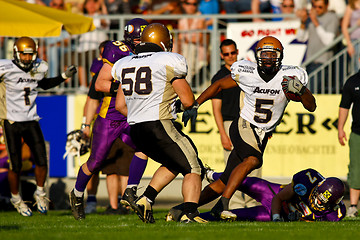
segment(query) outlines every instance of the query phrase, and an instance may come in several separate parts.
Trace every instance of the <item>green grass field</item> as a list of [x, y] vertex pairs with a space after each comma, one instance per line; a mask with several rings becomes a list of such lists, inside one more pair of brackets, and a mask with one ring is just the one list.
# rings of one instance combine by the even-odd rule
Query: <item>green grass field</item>
[[304, 240], [311, 239], [332, 239], [336, 240], [355, 239], [360, 236], [360, 217], [353, 219], [346, 218], [342, 221], [337, 223], [325, 222], [317, 222], [313, 223], [305, 222], [285, 222], [281, 223], [265, 222], [235, 222], [231, 223], [221, 222], [213, 222], [206, 224], [184, 224], [172, 222], [165, 222], [165, 216], [168, 210], [162, 210], [154, 209], [155, 224], [144, 224], [135, 214], [123, 216], [117, 215], [103, 215], [97, 214], [87, 215], [85, 221], [76, 221], [69, 211], [50, 211], [47, 216], [42, 216], [35, 211], [32, 217], [23, 217], [14, 211], [0, 212], [0, 240], [49, 240], [60, 239], [99, 240], [114, 239], [133, 240], [144, 239], [148, 240], [163, 239], [197, 239], [216, 240], [220, 239], [239, 240], [247, 239], [252, 240], [258, 239], [265, 240], [300, 239]]

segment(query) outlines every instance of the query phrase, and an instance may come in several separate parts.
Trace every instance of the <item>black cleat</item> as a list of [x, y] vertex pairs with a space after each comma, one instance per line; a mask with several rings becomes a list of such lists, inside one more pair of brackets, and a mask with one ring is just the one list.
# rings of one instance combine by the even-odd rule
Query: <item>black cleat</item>
[[179, 222], [181, 217], [183, 214], [184, 207], [184, 203], [182, 203], [178, 205], [171, 208], [165, 218], [166, 221], [172, 221]]
[[220, 219], [220, 216], [223, 211], [224, 211], [224, 207], [222, 202], [221, 199], [222, 198], [220, 198], [213, 208], [212, 208], [210, 212], [212, 216], [216, 218], [216, 219]]
[[136, 203], [134, 209], [137, 214], [142, 221], [146, 223], [155, 223], [154, 216], [153, 218], [153, 213], [151, 204], [147, 199], [145, 196], [141, 196], [137, 202]]
[[69, 193], [69, 197], [72, 213], [73, 215], [76, 220], [81, 220], [85, 219], [84, 202], [84, 197], [76, 197], [74, 193], [74, 189]]
[[135, 210], [136, 206], [136, 203], [135, 203], [138, 197], [136, 194], [137, 190], [137, 188], [136, 187], [132, 187], [130, 188], [126, 188], [126, 189], [120, 201], [120, 203], [126, 206], [130, 206], [131, 208]]

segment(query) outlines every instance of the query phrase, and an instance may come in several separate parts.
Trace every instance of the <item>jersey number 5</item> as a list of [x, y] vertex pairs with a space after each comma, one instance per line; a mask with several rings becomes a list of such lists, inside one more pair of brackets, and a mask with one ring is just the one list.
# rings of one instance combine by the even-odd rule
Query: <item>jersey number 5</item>
[[[134, 91], [138, 94], [141, 95], [146, 95], [151, 93], [152, 91], [151, 73], [152, 74], [150, 67], [140, 67], [136, 72], [136, 70], [135, 66], [131, 68], [126, 68], [122, 70], [121, 79], [122, 77], [122, 85], [123, 91], [126, 96], [132, 95]], [[130, 77], [129, 76], [129, 75], [134, 76], [134, 79]]]
[[[272, 112], [270, 109], [266, 108], [263, 107], [266, 106], [271, 106], [275, 103], [274, 102], [273, 100], [263, 99], [256, 99], [255, 107], [255, 112], [259, 114], [255, 116], [254, 115], [254, 120], [258, 123], [267, 123], [271, 120], [272, 116]], [[262, 116], [259, 116], [260, 115]]]

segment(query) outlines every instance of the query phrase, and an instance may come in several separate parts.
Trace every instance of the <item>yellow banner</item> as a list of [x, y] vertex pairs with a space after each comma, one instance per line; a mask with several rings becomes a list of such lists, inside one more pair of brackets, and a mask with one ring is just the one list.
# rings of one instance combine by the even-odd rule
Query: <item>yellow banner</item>
[[[341, 146], [338, 141], [337, 134], [337, 126], [338, 112], [341, 95], [315, 95], [317, 104], [317, 108], [314, 113], [310, 113], [303, 107], [301, 103], [294, 102], [290, 102], [285, 112], [282, 122], [277, 128], [273, 136], [269, 141], [264, 156], [263, 172], [263, 177], [290, 177], [300, 170], [311, 167], [319, 171], [325, 176], [329, 176], [346, 177], [348, 169], [349, 155], [348, 146]], [[208, 101], [199, 108], [197, 120], [195, 126], [183, 128], [183, 132], [189, 136], [194, 142], [198, 150], [200, 159], [205, 163], [209, 165], [217, 171], [224, 171], [223, 151], [219, 135], [212, 112], [211, 101]], [[147, 168], [146, 176], [150, 176], [158, 165], [153, 166], [153, 161], [150, 161]], [[351, 117], [347, 120], [346, 131], [349, 137]], [[178, 122], [181, 122], [182, 114], [179, 114]]]
[[[348, 169], [349, 155], [348, 145], [342, 146], [338, 143], [337, 132], [337, 126], [338, 112], [341, 95], [315, 95], [317, 104], [317, 108], [315, 112], [311, 113], [304, 109], [301, 103], [294, 102], [290, 102], [284, 114], [282, 122], [277, 128], [273, 136], [269, 141], [264, 156], [263, 172], [263, 177], [290, 177], [295, 173], [300, 170], [311, 167], [319, 171], [325, 176], [329, 176], [346, 177]], [[196, 124], [182, 129], [194, 142], [198, 150], [200, 159], [217, 171], [223, 171], [225, 166], [223, 156], [223, 150], [219, 135], [213, 115], [211, 101], [208, 101], [199, 108]], [[86, 96], [77, 96], [75, 102], [75, 112], [74, 116], [75, 126], [81, 126], [82, 112]], [[151, 177], [158, 167], [160, 165], [150, 159], [144, 176]], [[345, 127], [348, 137], [350, 133], [351, 115], [348, 120]], [[81, 157], [81, 162], [85, 162], [88, 158], [88, 154]], [[178, 114], [178, 121], [183, 127], [181, 120], [182, 114]]]

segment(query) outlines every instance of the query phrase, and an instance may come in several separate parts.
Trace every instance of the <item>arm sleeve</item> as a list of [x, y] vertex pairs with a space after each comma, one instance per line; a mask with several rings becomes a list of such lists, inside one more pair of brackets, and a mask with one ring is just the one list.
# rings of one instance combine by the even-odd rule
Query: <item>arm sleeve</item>
[[316, 31], [321, 41], [324, 45], [328, 45], [329, 44], [333, 41], [335, 37], [335, 33], [330, 31], [326, 31], [323, 27], [324, 26], [319, 25], [316, 29]]
[[303, 29], [298, 28], [297, 30], [296, 39], [301, 42], [305, 42], [308, 38], [308, 31], [307, 31]]
[[38, 87], [42, 88], [43, 90], [47, 90], [56, 86], [57, 86], [66, 80], [67, 79], [62, 78], [61, 75], [53, 78], [44, 78], [38, 82]]
[[348, 79], [344, 85], [342, 92], [342, 97], [340, 102], [340, 106], [341, 108], [350, 109], [351, 106], [353, 101], [352, 99], [351, 84], [351, 79]]
[[101, 100], [103, 96], [103, 93], [101, 92], [96, 91], [95, 88], [95, 83], [98, 76], [98, 72], [92, 79], [92, 81], [89, 89], [88, 96], [92, 99]]

